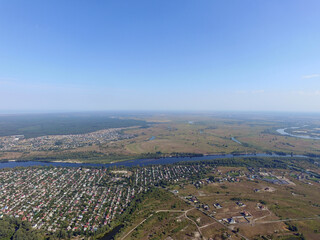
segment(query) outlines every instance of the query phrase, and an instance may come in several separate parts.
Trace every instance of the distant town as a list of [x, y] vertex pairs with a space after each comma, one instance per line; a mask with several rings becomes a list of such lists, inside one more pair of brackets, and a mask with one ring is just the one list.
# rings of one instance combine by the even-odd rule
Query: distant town
[[48, 135], [39, 137], [31, 138], [27, 138], [23, 135], [17, 135], [0, 137], [0, 151], [43, 151], [62, 150], [73, 149], [86, 146], [96, 145], [103, 144], [107, 142], [112, 141], [127, 139], [134, 137], [134, 135], [130, 134], [124, 134], [120, 131], [124, 128], [111, 128], [84, 134], [57, 135]]

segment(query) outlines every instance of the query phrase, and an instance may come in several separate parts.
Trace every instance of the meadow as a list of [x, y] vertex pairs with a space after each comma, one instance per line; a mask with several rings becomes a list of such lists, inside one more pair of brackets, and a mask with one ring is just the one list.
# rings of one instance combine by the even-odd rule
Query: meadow
[[[318, 127], [320, 123], [317, 118], [306, 117], [294, 118], [286, 116], [237, 115], [233, 116], [200, 114], [154, 114], [144, 115], [132, 114], [114, 118], [110, 115], [92, 117], [74, 116], [64, 119], [62, 124], [61, 115], [57, 121], [54, 118], [44, 124], [25, 126], [28, 121], [16, 132], [12, 132], [13, 126], [18, 127], [12, 123], [12, 127], [5, 127], [0, 117], [0, 134], [19, 133], [28, 135], [29, 130], [33, 134], [64, 134], [86, 132], [103, 128], [122, 127], [131, 127], [122, 130], [124, 134], [130, 134], [132, 138], [109, 142], [102, 144], [94, 144], [66, 150], [42, 151], [13, 151], [1, 152], [0, 159], [5, 160], [15, 159], [28, 160], [35, 160], [87, 162], [105, 163], [140, 158], [151, 158], [171, 156], [187, 156], [191, 154], [215, 155], [232, 154], [251, 154], [260, 153], [297, 154], [313, 156], [320, 156], [320, 140], [304, 139], [280, 135], [276, 129], [307, 124]], [[20, 125], [25, 120], [20, 119]]]
[[[320, 229], [320, 183], [309, 178], [297, 179], [297, 175], [302, 173], [294, 170], [274, 168], [259, 168], [253, 172], [245, 167], [232, 167], [218, 166], [214, 171], [210, 172], [200, 180], [187, 181], [169, 185], [165, 189], [157, 188], [146, 194], [132, 213], [129, 223], [115, 239], [226, 239], [230, 237], [234, 239], [272, 239], [276, 240], [301, 239], [319, 239]], [[250, 179], [252, 174], [271, 175], [286, 179], [289, 184], [274, 184], [261, 179]], [[234, 218], [235, 223], [226, 223], [229, 218]], [[221, 203], [221, 208], [214, 208], [215, 203]], [[215, 179], [213, 182], [207, 179]]]

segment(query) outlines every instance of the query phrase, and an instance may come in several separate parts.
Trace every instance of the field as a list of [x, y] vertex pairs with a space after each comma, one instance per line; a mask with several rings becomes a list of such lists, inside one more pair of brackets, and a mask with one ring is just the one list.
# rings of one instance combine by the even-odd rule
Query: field
[[[132, 216], [134, 220], [122, 230], [116, 239], [242, 239], [320, 239], [320, 183], [307, 178], [298, 180], [296, 176], [300, 173], [291, 170], [279, 169], [266, 169], [260, 168], [257, 172], [241, 167], [219, 167], [207, 175], [204, 179], [197, 182], [171, 185], [166, 190], [156, 189], [143, 200]], [[267, 181], [259, 179], [249, 179], [250, 175], [258, 175], [272, 178], [286, 179], [287, 184], [273, 184]], [[217, 180], [209, 183], [207, 178]]]
[[[266, 115], [235, 115], [217, 114], [213, 115], [197, 114], [154, 114], [144, 115], [132, 114], [130, 115], [120, 115], [115, 118], [110, 115], [97, 116], [93, 117], [73, 115], [65, 119], [61, 115], [50, 118], [47, 115], [43, 124], [34, 122], [29, 126], [26, 120], [31, 116], [5, 124], [5, 117], [0, 118], [0, 134], [25, 134], [29, 137], [48, 134], [64, 134], [88, 132], [99, 129], [117, 127], [131, 127], [121, 131], [125, 134], [130, 135], [130, 138], [99, 144], [90, 144], [70, 149], [57, 149], [50, 151], [33, 150], [17, 151], [1, 151], [0, 160], [20, 159], [25, 160], [39, 160], [81, 162], [103, 162], [103, 163], [140, 158], [150, 158], [176, 155], [181, 156], [188, 154], [224, 154], [269, 153], [315, 155], [320, 155], [320, 140], [304, 139], [280, 135], [276, 129], [307, 124], [318, 127], [320, 123], [317, 117], [303, 116], [293, 118], [289, 116]], [[17, 131], [13, 131], [16, 122], [20, 126]]]
[[[224, 228], [218, 224], [213, 227], [212, 220], [182, 200], [170, 193], [162, 189], [155, 189], [150, 193], [148, 193], [145, 199], [139, 204], [139, 208], [133, 213], [130, 223], [116, 237], [116, 239], [165, 239], [201, 239], [204, 235], [208, 236], [213, 231], [215, 235], [220, 236], [223, 234], [233, 234], [230, 230]], [[211, 231], [210, 233], [204, 228], [204, 234], [202, 232], [202, 227], [206, 228], [207, 223], [210, 224]]]

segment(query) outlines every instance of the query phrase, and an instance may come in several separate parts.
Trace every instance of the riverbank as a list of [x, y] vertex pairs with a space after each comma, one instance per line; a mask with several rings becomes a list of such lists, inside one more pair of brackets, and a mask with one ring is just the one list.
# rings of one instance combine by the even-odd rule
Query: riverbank
[[265, 153], [234, 153], [226, 154], [228, 153], [210, 154], [201, 154], [187, 153], [157, 154], [147, 154], [129, 157], [120, 157], [116, 159], [110, 160], [106, 159], [96, 160], [89, 159], [83, 160], [76, 159], [54, 160], [50, 157], [46, 158], [16, 159], [8, 159], [0, 160], [0, 163], [9, 162], [37, 162], [56, 163], [60, 163], [83, 164], [115, 164], [123, 162], [127, 162], [139, 160], [150, 160], [173, 159], [179, 158], [183, 159], [204, 158], [211, 157], [216, 158], [228, 156], [230, 157], [243, 156], [247, 156], [264, 155], [264, 154], [268, 155], [281, 156], [285, 156], [285, 155], [289, 156], [289, 154], [284, 153], [280, 154], [276, 153], [267, 152]]
[[290, 127], [288, 128], [277, 129], [276, 132], [280, 134], [285, 136], [289, 136], [298, 138], [307, 139], [316, 140], [320, 140], [320, 137], [314, 137], [307, 135], [300, 135], [292, 134], [285, 131], [288, 129], [298, 129], [302, 127]]
[[111, 163], [104, 164], [100, 163], [85, 163], [81, 162], [79, 163], [71, 162], [73, 163], [67, 162], [62, 162], [56, 161], [52, 162], [48, 161], [14, 161], [0, 162], [0, 168], [26, 167], [35, 166], [44, 166], [67, 167], [107, 167], [105, 168], [114, 167], [131, 167], [142, 166], [155, 165], [172, 164], [181, 162], [204, 161], [218, 159], [229, 159], [251, 157], [257, 157], [257, 158], [261, 157], [268, 158], [277, 157], [285, 158], [283, 157], [292, 158], [305, 158], [308, 156], [298, 155], [284, 155], [274, 154], [270, 155], [270, 154], [261, 153], [259, 154], [252, 154], [234, 155], [228, 154], [230, 155], [211, 155], [195, 157], [172, 157], [153, 159], [138, 159], [126, 161]]

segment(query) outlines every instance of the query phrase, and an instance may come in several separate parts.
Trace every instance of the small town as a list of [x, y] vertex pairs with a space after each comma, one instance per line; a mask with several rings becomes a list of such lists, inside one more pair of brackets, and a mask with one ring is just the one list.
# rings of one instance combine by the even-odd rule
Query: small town
[[320, 0], [221, 1], [217, 0], [139, 1], [124, 0], [90, 1], [68, 0], [0, 1], [0, 240], [320, 240]]
[[120, 131], [124, 128], [115, 128], [113, 129], [106, 129], [98, 131], [82, 134], [58, 135], [48, 135], [39, 137], [31, 138], [27, 138], [23, 135], [17, 135], [0, 137], [0, 151], [45, 151], [60, 150], [73, 149], [86, 146], [97, 145], [112, 141], [132, 138], [134, 136], [129, 134], [124, 134]]
[[[158, 188], [166, 190], [186, 203], [197, 212], [189, 213], [198, 216], [195, 220], [203, 229], [217, 221], [228, 230], [236, 231], [240, 227], [277, 222], [279, 218], [267, 206], [262, 194], [272, 194], [279, 191], [279, 187], [284, 186], [293, 187], [291, 191], [292, 196], [302, 195], [295, 188], [293, 180], [309, 185], [320, 181], [313, 179], [313, 174], [281, 169], [220, 167], [209, 163], [196, 163], [182, 163], [170, 165], [156, 165], [126, 168], [122, 167], [55, 167], [51, 166], [39, 167], [4, 168], [0, 170], [0, 219], [4, 217], [29, 222], [34, 230], [40, 230], [58, 234], [63, 230], [71, 236], [90, 236], [102, 229], [112, 229], [117, 223], [129, 211], [131, 202], [153, 189]], [[250, 197], [246, 197], [230, 193], [229, 188], [245, 188]], [[202, 224], [201, 220], [207, 222]], [[213, 193], [215, 197], [210, 197]]]
[[119, 215], [123, 213], [131, 200], [138, 194], [145, 191], [152, 185], [156, 185], [161, 181], [169, 181], [176, 182], [182, 179], [188, 179], [201, 172], [199, 165], [175, 165], [173, 166], [156, 166], [132, 169], [132, 171], [126, 170], [109, 170], [105, 168], [69, 168], [41, 167], [17, 169], [8, 169], [0, 171], [0, 219], [4, 215], [22, 219], [22, 221], [30, 221], [34, 229], [42, 229], [53, 232], [59, 229], [63, 229], [81, 234], [87, 231], [95, 231], [100, 227], [108, 224]]

